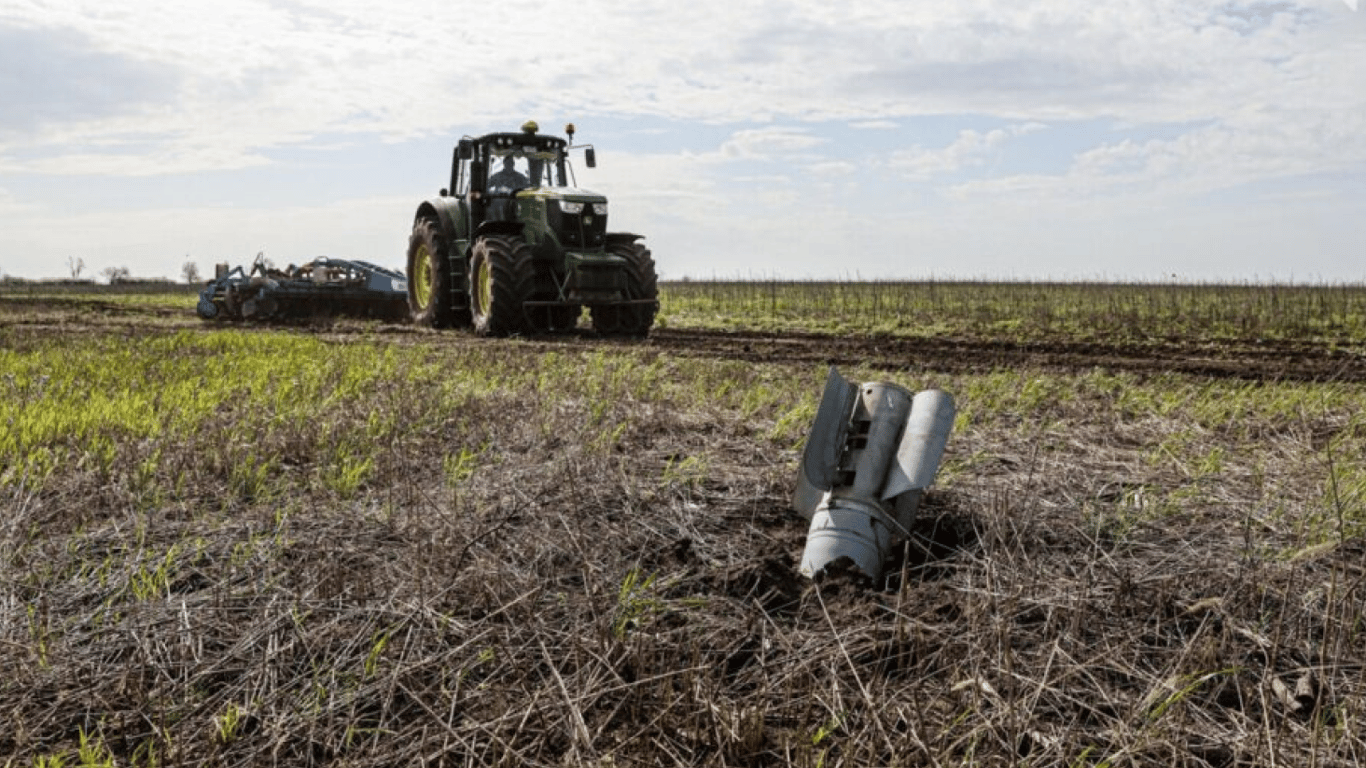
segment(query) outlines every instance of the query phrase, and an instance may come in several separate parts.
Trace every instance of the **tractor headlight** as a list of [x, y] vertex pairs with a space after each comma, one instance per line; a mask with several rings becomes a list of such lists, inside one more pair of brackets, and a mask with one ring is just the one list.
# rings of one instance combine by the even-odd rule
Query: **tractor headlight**
[[608, 208], [607, 203], [603, 202], [601, 203], [594, 203], [591, 208], [596, 215], [606, 216], [608, 212]]
[[584, 208], [584, 203], [561, 200], [559, 203], [560, 208], [563, 213], [571, 215], [577, 215], [581, 214]]

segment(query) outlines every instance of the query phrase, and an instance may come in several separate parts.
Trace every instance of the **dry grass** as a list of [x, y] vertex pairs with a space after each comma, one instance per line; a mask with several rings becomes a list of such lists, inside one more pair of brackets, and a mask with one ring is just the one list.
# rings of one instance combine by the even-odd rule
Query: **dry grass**
[[817, 330], [931, 337], [985, 335], [1006, 339], [1063, 339], [1071, 341], [1172, 340], [1235, 341], [1289, 339], [1345, 344], [1366, 341], [1366, 284], [1260, 284], [998, 282], [975, 281], [771, 281], [676, 281], [661, 286], [661, 314], [671, 323], [687, 326], [760, 328], [788, 331]]
[[[325, 418], [275, 431], [250, 405], [224, 410], [189, 434], [123, 439], [113, 461], [97, 469], [72, 462], [36, 488], [18, 481], [0, 492], [0, 764], [235, 765], [1191, 765], [1354, 765], [1366, 760], [1366, 630], [1364, 626], [1360, 386], [1227, 384], [1193, 379], [1006, 371], [925, 381], [869, 370], [851, 375], [949, 388], [963, 409], [942, 478], [888, 583], [870, 587], [838, 579], [812, 586], [795, 575], [806, 530], [787, 504], [800, 439], [825, 371], [669, 358], [645, 348], [581, 349], [550, 356], [519, 342], [478, 342], [456, 334], [421, 334], [407, 352], [431, 367], [395, 363], [400, 379], [336, 402]], [[396, 425], [375, 435], [372, 472], [352, 494], [329, 486], [327, 437], [362, 429], [378, 411]], [[286, 456], [263, 486], [235, 482], [229, 461], [245, 439], [260, 456]], [[430, 373], [508, 384], [464, 390], [433, 416]], [[164, 458], [147, 480], [147, 458], [156, 448]]]

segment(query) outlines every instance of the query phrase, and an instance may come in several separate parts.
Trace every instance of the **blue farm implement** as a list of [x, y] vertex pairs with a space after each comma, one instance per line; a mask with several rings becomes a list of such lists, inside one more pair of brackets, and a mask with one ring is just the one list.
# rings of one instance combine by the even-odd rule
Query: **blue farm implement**
[[269, 266], [259, 253], [249, 273], [240, 266], [229, 269], [228, 264], [219, 264], [215, 278], [206, 284], [197, 304], [197, 315], [206, 320], [278, 320], [343, 315], [405, 321], [408, 315], [406, 278], [401, 273], [366, 262], [321, 257], [303, 265], [279, 270]]

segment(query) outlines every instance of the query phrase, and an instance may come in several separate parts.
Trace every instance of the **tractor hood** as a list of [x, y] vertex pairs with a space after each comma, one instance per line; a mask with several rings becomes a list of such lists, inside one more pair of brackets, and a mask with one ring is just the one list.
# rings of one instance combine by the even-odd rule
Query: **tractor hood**
[[518, 191], [518, 197], [526, 196], [547, 199], [559, 199], [577, 202], [606, 202], [606, 196], [591, 190], [567, 187], [537, 187]]
[[[541, 187], [518, 192], [521, 201], [537, 201], [533, 204], [523, 206], [522, 219], [533, 230], [539, 226], [545, 227], [561, 248], [576, 249], [600, 249], [605, 243], [608, 212], [608, 202], [603, 195], [584, 189], [560, 187]], [[539, 239], [538, 235], [528, 232], [527, 237], [532, 240]]]

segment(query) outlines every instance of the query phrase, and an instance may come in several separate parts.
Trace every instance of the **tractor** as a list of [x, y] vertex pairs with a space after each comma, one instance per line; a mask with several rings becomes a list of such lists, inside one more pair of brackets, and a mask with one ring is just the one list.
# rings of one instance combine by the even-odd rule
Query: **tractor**
[[471, 328], [480, 336], [504, 336], [576, 329], [584, 306], [589, 309], [592, 325], [599, 334], [642, 337], [649, 332], [658, 309], [657, 275], [651, 253], [636, 234], [607, 231], [608, 202], [604, 196], [576, 186], [568, 154], [581, 149], [586, 167], [597, 167], [592, 145], [573, 146], [574, 125], [565, 126], [568, 139], [540, 133], [536, 122], [528, 121], [520, 131], [461, 138], [454, 149], [449, 186], [418, 206], [407, 250], [408, 306], [414, 323], [435, 328]]

